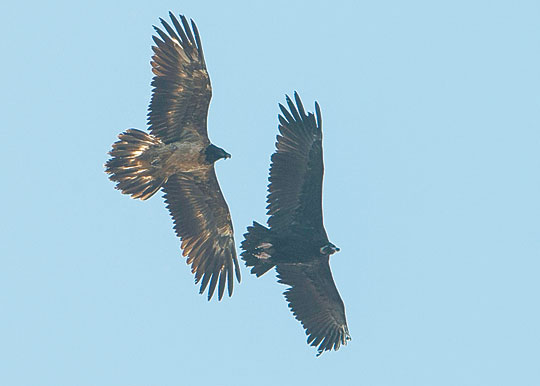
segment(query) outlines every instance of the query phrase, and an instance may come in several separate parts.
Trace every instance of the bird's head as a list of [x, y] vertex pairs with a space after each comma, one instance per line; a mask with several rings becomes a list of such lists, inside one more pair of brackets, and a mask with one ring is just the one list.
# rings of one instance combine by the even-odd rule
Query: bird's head
[[232, 156], [224, 150], [212, 144], [207, 147], [205, 151], [206, 161], [211, 164], [218, 160], [222, 158], [229, 158]]
[[336, 252], [340, 251], [340, 248], [329, 242], [327, 244], [323, 245], [320, 249], [320, 253], [323, 255], [331, 255], [335, 253]]

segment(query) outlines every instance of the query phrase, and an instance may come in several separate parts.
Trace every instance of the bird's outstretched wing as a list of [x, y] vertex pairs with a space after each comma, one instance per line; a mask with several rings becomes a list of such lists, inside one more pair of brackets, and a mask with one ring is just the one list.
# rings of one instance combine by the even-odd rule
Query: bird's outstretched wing
[[274, 232], [283, 233], [292, 230], [304, 230], [319, 238], [326, 239], [326, 233], [323, 226], [322, 209], [322, 184], [324, 168], [323, 163], [322, 140], [322, 121], [319, 105], [315, 102], [316, 118], [312, 113], [306, 114], [298, 95], [295, 91], [296, 107], [288, 96], [286, 97], [288, 109], [280, 104], [279, 127], [280, 135], [277, 135], [276, 152], [272, 155], [269, 182], [268, 206], [269, 224]]
[[302, 324], [306, 331], [308, 344], [317, 347], [318, 355], [325, 351], [338, 349], [342, 344], [346, 345], [350, 337], [347, 325], [344, 305], [333, 280], [328, 261], [317, 260], [316, 262], [308, 264], [277, 264], [277, 268], [279, 282], [291, 286], [283, 293], [293, 314]]
[[208, 286], [208, 300], [212, 298], [216, 285], [218, 289], [218, 299], [221, 300], [226, 284], [231, 297], [233, 290], [234, 274], [240, 283], [240, 272], [236, 255], [232, 224], [229, 210], [221, 191], [216, 177], [213, 165], [209, 170], [205, 172], [176, 174], [171, 176], [163, 187], [165, 201], [173, 219], [175, 232], [182, 242], [183, 255], [187, 257], [187, 263], [191, 265], [191, 269], [195, 276], [195, 283], [201, 282], [200, 293], [202, 294]]
[[180, 22], [173, 14], [169, 13], [174, 29], [166, 21], [160, 18], [164, 30], [154, 26], [158, 36], [152, 36], [156, 45], [152, 47], [154, 52], [151, 63], [154, 76], [152, 81], [153, 91], [148, 114], [149, 131], [166, 143], [178, 141], [186, 134], [197, 135], [208, 141], [206, 124], [208, 110], [212, 92], [209, 76], [206, 68], [200, 36], [195, 23], [191, 19], [191, 27], [184, 16], [180, 15]]

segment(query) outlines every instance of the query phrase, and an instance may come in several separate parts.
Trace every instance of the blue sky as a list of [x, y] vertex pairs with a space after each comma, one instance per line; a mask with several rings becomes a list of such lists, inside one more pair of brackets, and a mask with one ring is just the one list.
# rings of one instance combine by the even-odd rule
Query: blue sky
[[[2, 50], [1, 129], [3, 171], [0, 290], [0, 382], [6, 385], [329, 385], [540, 385], [539, 237], [540, 53], [540, 4], [534, 1], [286, 2], [95, 2], [90, 5], [70, 2], [20, 2], [4, 5], [1, 17]], [[217, 173], [232, 214], [238, 246], [250, 221], [264, 222], [268, 168], [277, 130], [278, 103], [297, 89], [309, 111], [316, 99], [322, 107], [325, 155], [324, 216], [329, 239], [342, 249], [330, 259], [334, 277], [345, 303], [352, 341], [339, 351], [315, 358], [315, 350], [306, 345], [304, 331], [288, 310], [272, 272], [257, 280], [243, 268], [243, 279], [232, 298], [209, 302], [197, 293], [161, 196], [141, 203], [118, 193], [102, 171], [108, 152], [118, 133], [130, 127], [145, 128], [150, 91], [151, 26], [171, 10], [192, 17], [199, 27], [214, 91], [209, 116], [209, 131], [212, 141], [232, 154], [232, 159], [218, 162]]]

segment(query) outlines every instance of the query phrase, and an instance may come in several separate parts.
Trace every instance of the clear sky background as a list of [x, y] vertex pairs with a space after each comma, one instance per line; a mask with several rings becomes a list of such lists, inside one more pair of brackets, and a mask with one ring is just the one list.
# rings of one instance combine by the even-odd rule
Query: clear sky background
[[[1, 160], [0, 379], [1, 385], [330, 385], [515, 385], [540, 385], [540, 224], [540, 2], [539, 1], [361, 1], [183, 2], [177, 1], [13, 2], [3, 5], [1, 15]], [[245, 269], [233, 297], [218, 303], [199, 295], [160, 194], [144, 203], [116, 192], [103, 170], [109, 149], [119, 132], [131, 127], [145, 128], [150, 93], [151, 26], [171, 10], [195, 19], [200, 30], [214, 92], [209, 115], [210, 140], [232, 154], [232, 159], [217, 163], [217, 173], [232, 214], [238, 246], [250, 221], [264, 222], [268, 168], [277, 130], [278, 103], [297, 89], [309, 111], [316, 99], [322, 107], [325, 155], [324, 216], [329, 239], [342, 249], [330, 259], [334, 277], [345, 304], [352, 340], [347, 347], [316, 358], [299, 323], [291, 316], [273, 272], [257, 280]]]

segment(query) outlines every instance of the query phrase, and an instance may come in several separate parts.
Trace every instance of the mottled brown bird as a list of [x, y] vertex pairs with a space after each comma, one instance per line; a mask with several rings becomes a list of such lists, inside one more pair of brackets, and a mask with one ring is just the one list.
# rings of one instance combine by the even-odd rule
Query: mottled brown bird
[[329, 264], [329, 257], [340, 249], [329, 241], [323, 224], [322, 203], [323, 162], [322, 139], [322, 120], [319, 105], [315, 104], [316, 117], [313, 113], [306, 114], [299, 96], [295, 93], [296, 107], [289, 97], [285, 98], [289, 109], [280, 104], [279, 132], [270, 170], [268, 202], [268, 228], [256, 222], [249, 227], [242, 245], [242, 258], [253, 274], [258, 277], [275, 267], [278, 274], [279, 282], [289, 286], [284, 295], [294, 316], [301, 322], [306, 331], [308, 344], [317, 347], [318, 355], [332, 349], [336, 350], [350, 339], [345, 313], [345, 307], [334, 282]]
[[153, 89], [148, 115], [149, 133], [135, 129], [129, 129], [119, 135], [119, 140], [113, 144], [109, 159], [105, 166], [110, 179], [116, 183], [116, 188], [134, 198], [146, 200], [163, 188], [166, 205], [173, 219], [175, 232], [181, 239], [181, 247], [197, 283], [201, 282], [200, 289], [201, 295], [208, 287], [208, 301], [218, 287], [218, 299], [221, 300], [226, 286], [230, 297], [233, 291], [234, 275], [240, 283], [240, 272], [235, 249], [232, 224], [229, 210], [218, 183], [214, 167], [215, 160], [231, 157], [224, 150], [210, 143], [207, 132], [207, 117], [212, 90], [206, 66], [200, 37], [195, 23], [191, 19], [191, 26], [182, 14], [179, 20], [170, 12], [172, 26], [160, 18], [164, 30], [154, 26], [157, 36], [152, 36], [155, 43], [151, 64], [154, 75], [152, 82]]

